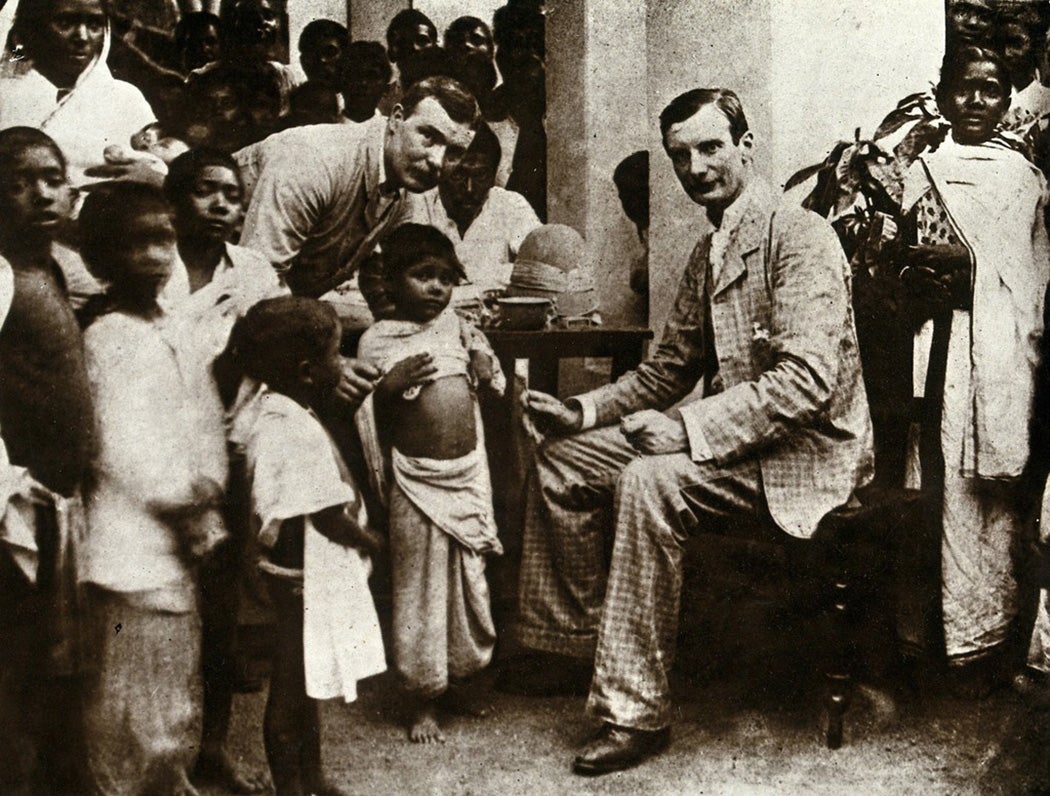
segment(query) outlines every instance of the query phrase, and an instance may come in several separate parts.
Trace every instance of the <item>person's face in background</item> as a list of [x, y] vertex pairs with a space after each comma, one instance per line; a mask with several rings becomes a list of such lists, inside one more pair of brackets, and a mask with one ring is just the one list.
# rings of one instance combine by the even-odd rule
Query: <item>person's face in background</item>
[[50, 12], [44, 24], [31, 31], [25, 33], [28, 54], [33, 59], [35, 67], [50, 81], [60, 88], [72, 88], [81, 74], [99, 57], [103, 46], [107, 22], [100, 0], [53, 0], [50, 6]]
[[220, 56], [220, 37], [217, 23], [208, 21], [192, 27], [187, 33], [180, 56], [183, 71], [187, 73], [218, 60]]
[[976, 145], [989, 140], [1011, 104], [1007, 77], [1001, 74], [996, 64], [988, 61], [971, 61], [951, 84], [938, 94], [938, 106], [942, 114], [952, 127], [952, 136], [959, 144]]
[[174, 204], [175, 218], [175, 228], [179, 237], [203, 244], [219, 244], [227, 242], [240, 222], [243, 214], [241, 186], [236, 174], [226, 166], [210, 165], [202, 168], [195, 178], [187, 193], [179, 197]]
[[235, 151], [246, 136], [244, 119], [235, 87], [228, 82], [215, 82], [200, 90], [191, 92], [187, 99], [188, 107], [186, 111], [189, 117], [183, 135], [190, 147], [211, 147], [227, 152]]
[[335, 35], [323, 37], [306, 50], [300, 52], [300, 61], [303, 71], [310, 81], [318, 82], [328, 86], [337, 86], [346, 46], [346, 41]]
[[1019, 90], [1025, 87], [1034, 79], [1039, 55], [1035, 48], [1031, 32], [1028, 26], [1018, 21], [1005, 21], [998, 28], [996, 38], [1004, 61], [1009, 71], [1012, 85]]
[[448, 50], [470, 56], [481, 57], [488, 60], [493, 60], [495, 51], [491, 30], [482, 22], [469, 28], [452, 30], [446, 37], [445, 46]]
[[171, 215], [165, 212], [153, 211], [130, 216], [122, 232], [121, 246], [114, 247], [112, 273], [121, 275], [112, 288], [137, 307], [148, 307], [154, 305], [157, 297], [169, 280], [173, 261], [176, 255], [176, 238]]
[[993, 11], [986, 0], [958, 0], [949, 6], [947, 14], [947, 40], [953, 46], [968, 44], [980, 45], [986, 43], [991, 34], [994, 16]]
[[0, 238], [23, 245], [28, 244], [38, 245], [52, 241], [60, 228], [69, 219], [73, 204], [73, 192], [68, 182], [65, 168], [55, 152], [48, 146], [31, 146], [14, 156], [0, 175], [0, 216], [5, 220]]
[[437, 46], [437, 33], [434, 27], [425, 23], [421, 23], [396, 28], [389, 43], [388, 57], [391, 63], [397, 63], [406, 56], [412, 53], [417, 53]]
[[354, 121], [365, 121], [374, 115], [376, 108], [389, 87], [389, 69], [375, 58], [355, 58], [352, 51], [344, 66], [342, 92], [344, 100], [344, 114]]
[[420, 101], [410, 115], [406, 117], [401, 105], [395, 106], [388, 121], [384, 155], [388, 177], [392, 177], [403, 187], [412, 192], [423, 192], [437, 185], [443, 170], [452, 166], [461, 159], [472, 141], [474, 133], [468, 124], [454, 121], [434, 97], [427, 97]]
[[498, 164], [493, 162], [486, 154], [468, 151], [464, 156], [439, 184], [439, 196], [450, 218], [462, 226], [468, 226], [479, 214], [495, 181]]
[[244, 58], [266, 61], [273, 60], [279, 43], [281, 23], [278, 12], [271, 0], [242, 0], [232, 9], [234, 37], [227, 48], [232, 51], [226, 54], [235, 60]]

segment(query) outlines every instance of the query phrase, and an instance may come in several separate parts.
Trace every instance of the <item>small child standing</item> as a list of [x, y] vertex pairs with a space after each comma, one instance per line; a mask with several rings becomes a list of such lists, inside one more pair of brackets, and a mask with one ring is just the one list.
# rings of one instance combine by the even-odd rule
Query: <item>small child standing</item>
[[167, 340], [158, 296], [168, 280], [176, 247], [169, 205], [158, 187], [118, 182], [88, 195], [80, 214], [81, 254], [91, 274], [107, 286], [105, 307], [84, 333], [85, 358], [95, 406], [97, 448], [87, 502], [88, 532], [81, 548], [81, 577], [86, 587], [97, 662], [88, 684], [84, 707], [88, 766], [94, 792], [196, 794], [189, 780], [201, 733], [200, 628], [196, 592], [196, 566], [226, 536], [219, 508], [225, 490], [226, 462], [222, 425], [210, 434], [199, 433], [197, 395], [180, 370], [176, 352]]
[[493, 516], [491, 485], [484, 449], [475, 385], [501, 393], [504, 379], [486, 339], [449, 308], [453, 286], [464, 277], [451, 241], [433, 227], [405, 223], [383, 241], [385, 288], [395, 310], [391, 319], [376, 322], [360, 339], [358, 357], [374, 364], [384, 375], [358, 415], [359, 427], [368, 435], [369, 405], [381, 448], [389, 451], [392, 482], [387, 490], [380, 486], [388, 500], [393, 590], [393, 657], [400, 679], [416, 702], [408, 734], [413, 742], [444, 741], [438, 719], [438, 708], [474, 712], [449, 685], [478, 673], [491, 661], [495, 638], [483, 556], [502, 553]]
[[339, 321], [332, 307], [316, 300], [289, 296], [265, 300], [253, 306], [235, 327], [231, 339], [231, 354], [245, 376], [262, 383], [261, 390], [241, 392], [253, 396], [235, 409], [231, 440], [244, 450], [250, 483], [253, 521], [265, 554], [258, 564], [267, 579], [276, 618], [276, 638], [264, 724], [265, 747], [277, 796], [307, 793], [336, 794], [341, 791], [326, 782], [322, 774], [318, 699], [355, 700], [357, 681], [386, 670], [380, 627], [367, 581], [371, 566], [365, 553], [382, 548], [383, 539], [368, 527], [364, 507], [341, 456], [313, 410], [336, 389], [342, 370]]

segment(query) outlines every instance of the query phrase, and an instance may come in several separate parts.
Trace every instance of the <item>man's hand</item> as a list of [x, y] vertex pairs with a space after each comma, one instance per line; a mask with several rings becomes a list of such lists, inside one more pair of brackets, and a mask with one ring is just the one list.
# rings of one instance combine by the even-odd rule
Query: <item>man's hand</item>
[[631, 446], [644, 455], [658, 455], [689, 451], [689, 442], [685, 427], [679, 414], [671, 417], [655, 410], [643, 410], [626, 416], [621, 420], [620, 429]]
[[932, 312], [944, 311], [952, 307], [967, 308], [970, 304], [970, 265], [968, 251], [962, 246], [944, 245], [907, 246], [902, 255], [906, 264], [899, 275], [903, 283]]
[[471, 367], [477, 380], [479, 388], [493, 389], [494, 370], [492, 360], [486, 353], [476, 350], [471, 350], [469, 354], [471, 362]]
[[371, 363], [361, 359], [344, 358], [342, 375], [335, 391], [338, 398], [345, 402], [353, 404], [360, 404], [372, 390], [380, 375], [379, 370]]
[[527, 390], [522, 395], [522, 405], [539, 432], [545, 435], [567, 435], [581, 430], [583, 423], [583, 412], [579, 407], [568, 405], [555, 397], [539, 391]]
[[385, 397], [399, 396], [406, 390], [414, 386], [424, 383], [437, 372], [432, 355], [426, 352], [422, 352], [397, 362], [379, 382], [376, 387]]

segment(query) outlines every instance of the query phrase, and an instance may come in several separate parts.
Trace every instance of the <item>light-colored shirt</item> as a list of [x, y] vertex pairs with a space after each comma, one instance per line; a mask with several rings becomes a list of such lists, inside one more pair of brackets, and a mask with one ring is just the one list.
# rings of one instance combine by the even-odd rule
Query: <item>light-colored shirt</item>
[[[164, 319], [147, 320], [121, 313], [110, 313], [96, 320], [85, 332], [84, 341], [88, 375], [95, 401], [97, 450], [94, 468], [94, 487], [87, 501], [89, 532], [82, 546], [81, 579], [120, 593], [168, 592], [174, 602], [168, 608], [189, 611], [193, 583], [190, 572], [180, 555], [180, 532], [150, 511], [151, 504], [193, 505], [195, 484], [204, 477], [224, 486], [227, 466], [224, 429], [220, 426], [202, 435], [199, 400], [180, 371], [176, 353], [164, 336]], [[215, 520], [214, 513], [206, 513], [198, 521]]]
[[243, 247], [227, 244], [225, 254], [217, 266], [210, 282], [191, 294], [187, 270], [181, 259], [177, 259], [161, 302], [167, 316], [163, 331], [166, 339], [176, 352], [182, 373], [188, 387], [198, 400], [200, 434], [212, 433], [223, 426], [225, 413], [212, 365], [226, 347], [234, 324], [255, 304], [264, 299], [287, 294], [287, 290], [272, 267], [256, 253]]
[[346, 266], [351, 272], [375, 247], [379, 231], [393, 227], [403, 208], [404, 189], [388, 186], [383, 159], [386, 121], [378, 118], [361, 125], [317, 125], [285, 130], [234, 154], [236, 159], [254, 185], [243, 228], [241, 244], [258, 252], [283, 275], [295, 272], [289, 284], [300, 293], [314, 294], [310, 288]]
[[37, 128], [48, 134], [59, 146], [66, 158], [72, 183], [80, 185], [91, 180], [84, 176], [84, 169], [105, 163], [103, 152], [108, 145], [120, 145], [129, 149], [131, 136], [156, 119], [155, 114], [139, 90], [132, 85], [114, 78], [105, 63], [97, 62], [86, 70], [74, 88], [60, 99], [58, 88], [33, 68], [22, 76], [0, 79], [0, 130], [15, 126], [27, 126]]
[[525, 237], [542, 224], [534, 210], [524, 197], [517, 193], [493, 186], [479, 213], [462, 236], [455, 222], [449, 217], [436, 188], [422, 194], [409, 196], [410, 221], [435, 227], [451, 240], [469, 281], [481, 289], [504, 287], [509, 282], [513, 261]]

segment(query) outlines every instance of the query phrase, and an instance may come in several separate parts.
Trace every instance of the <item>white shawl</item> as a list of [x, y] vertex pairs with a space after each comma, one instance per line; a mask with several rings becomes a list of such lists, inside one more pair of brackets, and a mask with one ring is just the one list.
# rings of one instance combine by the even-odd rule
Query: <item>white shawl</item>
[[[1031, 411], [1038, 342], [1041, 336], [1044, 296], [1050, 272], [1050, 248], [1043, 220], [1046, 184], [1038, 169], [1017, 152], [992, 144], [965, 147], [949, 139], [935, 152], [923, 155], [906, 178], [904, 205], [907, 210], [932, 183], [948, 213], [954, 229], [970, 251], [973, 265], [973, 307], [971, 313], [971, 397], [962, 469], [964, 475], [986, 478], [1008, 478], [1020, 475], [1028, 456], [1028, 423]], [[917, 383], [925, 374], [916, 372]], [[917, 349], [917, 361], [925, 353]]]

